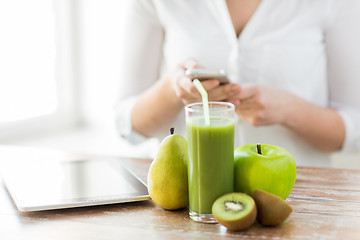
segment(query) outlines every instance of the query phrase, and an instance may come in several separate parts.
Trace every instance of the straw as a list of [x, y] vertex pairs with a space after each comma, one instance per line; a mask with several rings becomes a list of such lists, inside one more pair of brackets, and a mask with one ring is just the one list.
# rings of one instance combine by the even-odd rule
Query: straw
[[205, 125], [210, 125], [209, 107], [208, 100], [208, 95], [206, 91], [203, 87], [199, 80], [198, 79], [194, 79], [193, 82], [194, 85], [197, 89], [201, 95], [203, 104], [203, 108], [205, 123]]

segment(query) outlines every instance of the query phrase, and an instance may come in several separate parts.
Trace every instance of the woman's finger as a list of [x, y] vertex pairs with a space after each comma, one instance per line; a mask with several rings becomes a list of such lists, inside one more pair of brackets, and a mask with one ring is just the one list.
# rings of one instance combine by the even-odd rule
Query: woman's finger
[[252, 84], [245, 84], [241, 86], [241, 90], [237, 96], [240, 100], [248, 99], [256, 95], [258, 90], [258, 87], [256, 85]]
[[241, 90], [239, 85], [232, 83], [234, 84], [230, 84], [222, 85], [213, 89], [208, 92], [209, 98], [210, 99], [214, 101], [224, 101], [227, 99], [235, 99]]

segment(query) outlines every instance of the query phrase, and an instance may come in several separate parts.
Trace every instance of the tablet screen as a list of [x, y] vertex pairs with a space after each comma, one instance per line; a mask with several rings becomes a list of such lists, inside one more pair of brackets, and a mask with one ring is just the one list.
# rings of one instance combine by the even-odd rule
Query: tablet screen
[[38, 161], [34, 160], [13, 162], [5, 164], [1, 167], [3, 180], [7, 188], [17, 207], [21, 211], [34, 211], [54, 209], [116, 203], [147, 200], [149, 196], [146, 185], [120, 163], [120, 159], [104, 159], [83, 159], [67, 161], [46, 161], [42, 160]]

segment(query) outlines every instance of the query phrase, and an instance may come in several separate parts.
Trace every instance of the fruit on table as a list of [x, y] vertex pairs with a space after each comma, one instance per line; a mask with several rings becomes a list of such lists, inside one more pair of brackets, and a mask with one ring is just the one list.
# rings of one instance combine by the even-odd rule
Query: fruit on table
[[268, 226], [273, 226], [281, 224], [290, 214], [292, 211], [292, 207], [285, 201], [281, 198], [273, 194], [260, 190], [255, 190], [252, 196], [256, 204], [257, 210], [257, 220], [261, 225]]
[[254, 200], [251, 197], [244, 193], [235, 192], [226, 194], [220, 197], [213, 203], [212, 210], [213, 215], [217, 221], [228, 229], [235, 231], [244, 230], [251, 226], [256, 220], [257, 211]]
[[293, 156], [285, 149], [279, 146], [264, 144], [247, 144], [237, 148], [234, 153], [235, 169], [235, 183], [234, 187], [236, 192], [244, 192], [251, 196], [256, 189], [264, 190], [285, 199], [288, 197], [294, 185], [296, 177], [296, 166]]
[[148, 188], [150, 196], [157, 205], [168, 210], [174, 210], [184, 208], [188, 206], [188, 180], [187, 173], [188, 151], [186, 139], [181, 136], [174, 133], [174, 129], [171, 127], [170, 132], [171, 134], [165, 138], [160, 144], [158, 152], [149, 169], [148, 178]]

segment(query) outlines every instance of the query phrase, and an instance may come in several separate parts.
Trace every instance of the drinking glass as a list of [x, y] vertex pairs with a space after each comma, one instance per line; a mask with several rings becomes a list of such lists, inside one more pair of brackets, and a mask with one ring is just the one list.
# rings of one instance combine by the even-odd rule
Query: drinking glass
[[235, 108], [233, 104], [225, 102], [209, 102], [209, 117], [210, 121], [205, 121], [204, 111], [202, 102], [185, 105], [187, 135], [189, 154], [188, 174], [189, 192], [189, 216], [195, 221], [199, 222], [212, 223], [216, 222], [212, 214], [212, 203], [219, 197], [234, 190], [234, 136], [235, 114]]

